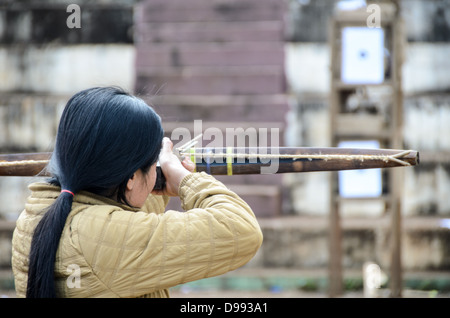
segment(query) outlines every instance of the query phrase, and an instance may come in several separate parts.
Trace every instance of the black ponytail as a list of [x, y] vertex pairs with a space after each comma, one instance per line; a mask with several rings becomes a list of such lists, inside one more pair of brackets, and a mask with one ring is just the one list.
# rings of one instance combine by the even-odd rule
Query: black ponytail
[[54, 278], [54, 274], [55, 258], [60, 239], [67, 217], [71, 210], [73, 196], [68, 193], [62, 193], [45, 213], [35, 230], [32, 240], [29, 258], [30, 262], [28, 274], [27, 297], [31, 298], [44, 297], [56, 297]]
[[67, 218], [71, 210], [74, 197], [70, 192], [75, 193], [84, 190], [107, 196], [115, 196], [120, 202], [128, 204], [125, 197], [125, 185], [129, 178], [139, 169], [146, 173], [153, 164], [157, 161], [163, 136], [163, 132], [159, 116], [145, 102], [117, 88], [108, 87], [90, 89], [78, 93], [69, 100], [63, 112], [58, 130], [55, 148], [48, 169], [53, 175], [51, 182], [69, 191], [62, 192], [47, 210], [35, 229], [31, 243], [27, 289], [27, 297], [33, 298], [42, 297], [57, 297], [54, 278], [55, 258], [62, 232]]

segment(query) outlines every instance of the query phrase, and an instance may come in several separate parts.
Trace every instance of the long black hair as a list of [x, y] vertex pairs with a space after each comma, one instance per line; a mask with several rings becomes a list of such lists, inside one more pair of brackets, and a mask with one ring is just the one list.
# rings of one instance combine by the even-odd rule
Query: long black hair
[[[62, 114], [59, 126], [54, 150], [48, 168], [53, 177], [52, 182], [74, 193], [84, 190], [106, 196], [114, 196], [120, 202], [126, 204], [125, 191], [127, 182], [138, 169], [146, 173], [157, 160], [160, 151], [163, 134], [160, 117], [142, 100], [118, 88], [112, 87], [97, 88], [80, 91], [69, 100]], [[48, 209], [36, 227], [32, 238], [29, 262], [27, 297], [56, 297], [54, 274], [55, 258], [61, 235], [68, 215], [72, 208], [73, 195], [67, 192], [62, 192]]]

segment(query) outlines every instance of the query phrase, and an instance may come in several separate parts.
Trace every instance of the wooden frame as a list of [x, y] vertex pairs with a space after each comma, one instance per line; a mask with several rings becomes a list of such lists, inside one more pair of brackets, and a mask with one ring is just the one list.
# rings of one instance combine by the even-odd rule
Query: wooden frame
[[[404, 37], [398, 3], [394, 1], [388, 4], [381, 4], [381, 23], [380, 27], [384, 29], [386, 49], [390, 52], [389, 62], [384, 82], [380, 84], [347, 84], [342, 82], [340, 74], [341, 66], [341, 29], [349, 26], [368, 27], [366, 9], [348, 12], [337, 12], [330, 22], [329, 29], [330, 64], [330, 136], [331, 146], [336, 147], [340, 140], [351, 139], [366, 139], [379, 140], [381, 147], [394, 148], [401, 148], [403, 141], [402, 132], [403, 100], [401, 72]], [[387, 180], [387, 191], [380, 199], [386, 201], [386, 211], [391, 215], [391, 227], [390, 288], [392, 297], [400, 297], [402, 292], [401, 237], [401, 201], [400, 196], [402, 184], [402, 170], [383, 172]], [[330, 228], [329, 243], [330, 254], [329, 271], [329, 295], [333, 297], [341, 295], [343, 290], [342, 247], [342, 237], [340, 207], [342, 200], [339, 196], [337, 173], [333, 171], [330, 175], [330, 205], [329, 224]], [[343, 104], [353, 91], [362, 87], [384, 87], [390, 90], [390, 105], [385, 119], [378, 114], [370, 114], [346, 113]]]

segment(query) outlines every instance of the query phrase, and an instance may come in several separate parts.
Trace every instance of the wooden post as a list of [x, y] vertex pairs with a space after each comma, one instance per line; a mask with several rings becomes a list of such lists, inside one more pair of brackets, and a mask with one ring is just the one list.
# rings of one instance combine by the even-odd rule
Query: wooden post
[[335, 193], [337, 190], [337, 173], [332, 171], [330, 179], [331, 186], [330, 197], [329, 226], [329, 268], [328, 283], [329, 281], [328, 292], [330, 297], [337, 297], [341, 295], [343, 291], [342, 258], [342, 234], [339, 207]]
[[[402, 171], [392, 171], [390, 184], [392, 193], [391, 206], [391, 231], [392, 235], [391, 240], [391, 256], [390, 281], [391, 297], [402, 297], [402, 263], [401, 259], [402, 255], [401, 250], [402, 223], [401, 208], [401, 190], [403, 186], [403, 175]], [[395, 15], [396, 17], [393, 23], [393, 70], [394, 105], [392, 113], [392, 120], [395, 124], [392, 133], [392, 147], [397, 147], [402, 146], [403, 137], [402, 133], [403, 121], [403, 103], [402, 80], [403, 48], [403, 24], [400, 12], [400, 6], [398, 1], [394, 1], [396, 11]]]
[[[336, 297], [341, 295], [343, 290], [342, 263], [342, 247], [341, 249], [342, 239], [339, 206], [336, 195], [338, 188], [338, 176], [336, 172], [331, 172], [329, 180], [330, 185], [329, 198], [330, 203], [329, 216], [329, 236], [328, 240], [329, 250], [328, 288], [328, 293], [330, 297]], [[328, 33], [330, 52], [330, 73], [331, 87], [329, 103], [330, 107], [329, 115], [330, 117], [330, 144], [336, 147], [337, 139], [334, 133], [336, 130], [336, 123], [335, 119], [338, 113], [340, 97], [336, 89], [337, 84], [336, 82], [340, 72], [338, 53], [335, 41], [340, 37], [340, 31], [337, 27], [337, 22], [333, 18], [330, 22]]]
[[402, 296], [402, 273], [401, 250], [401, 237], [402, 233], [401, 218], [401, 210], [400, 199], [394, 195], [392, 200], [391, 219], [391, 229], [392, 237], [390, 238], [391, 242], [391, 265], [390, 272], [391, 278], [390, 283], [391, 297], [397, 298]]

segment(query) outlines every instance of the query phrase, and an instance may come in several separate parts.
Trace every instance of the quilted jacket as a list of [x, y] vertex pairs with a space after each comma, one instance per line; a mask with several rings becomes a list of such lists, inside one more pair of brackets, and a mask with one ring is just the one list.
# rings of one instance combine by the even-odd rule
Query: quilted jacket
[[[250, 207], [239, 197], [214, 178], [203, 173], [194, 173], [185, 177], [180, 185], [179, 194], [184, 212], [165, 210], [169, 197], [150, 195], [142, 209], [134, 209], [109, 199], [86, 192], [77, 193], [74, 198], [72, 208], [65, 225], [56, 255], [55, 276], [57, 295], [61, 297], [169, 297], [169, 288], [187, 282], [223, 274], [247, 263], [256, 253], [262, 242], [262, 232]], [[13, 236], [12, 261], [17, 297], [25, 297], [26, 289], [29, 251], [33, 231], [43, 214], [44, 209], [53, 202], [60, 192], [59, 188], [46, 183], [34, 183], [29, 186], [31, 193], [24, 210], [18, 218]]]

